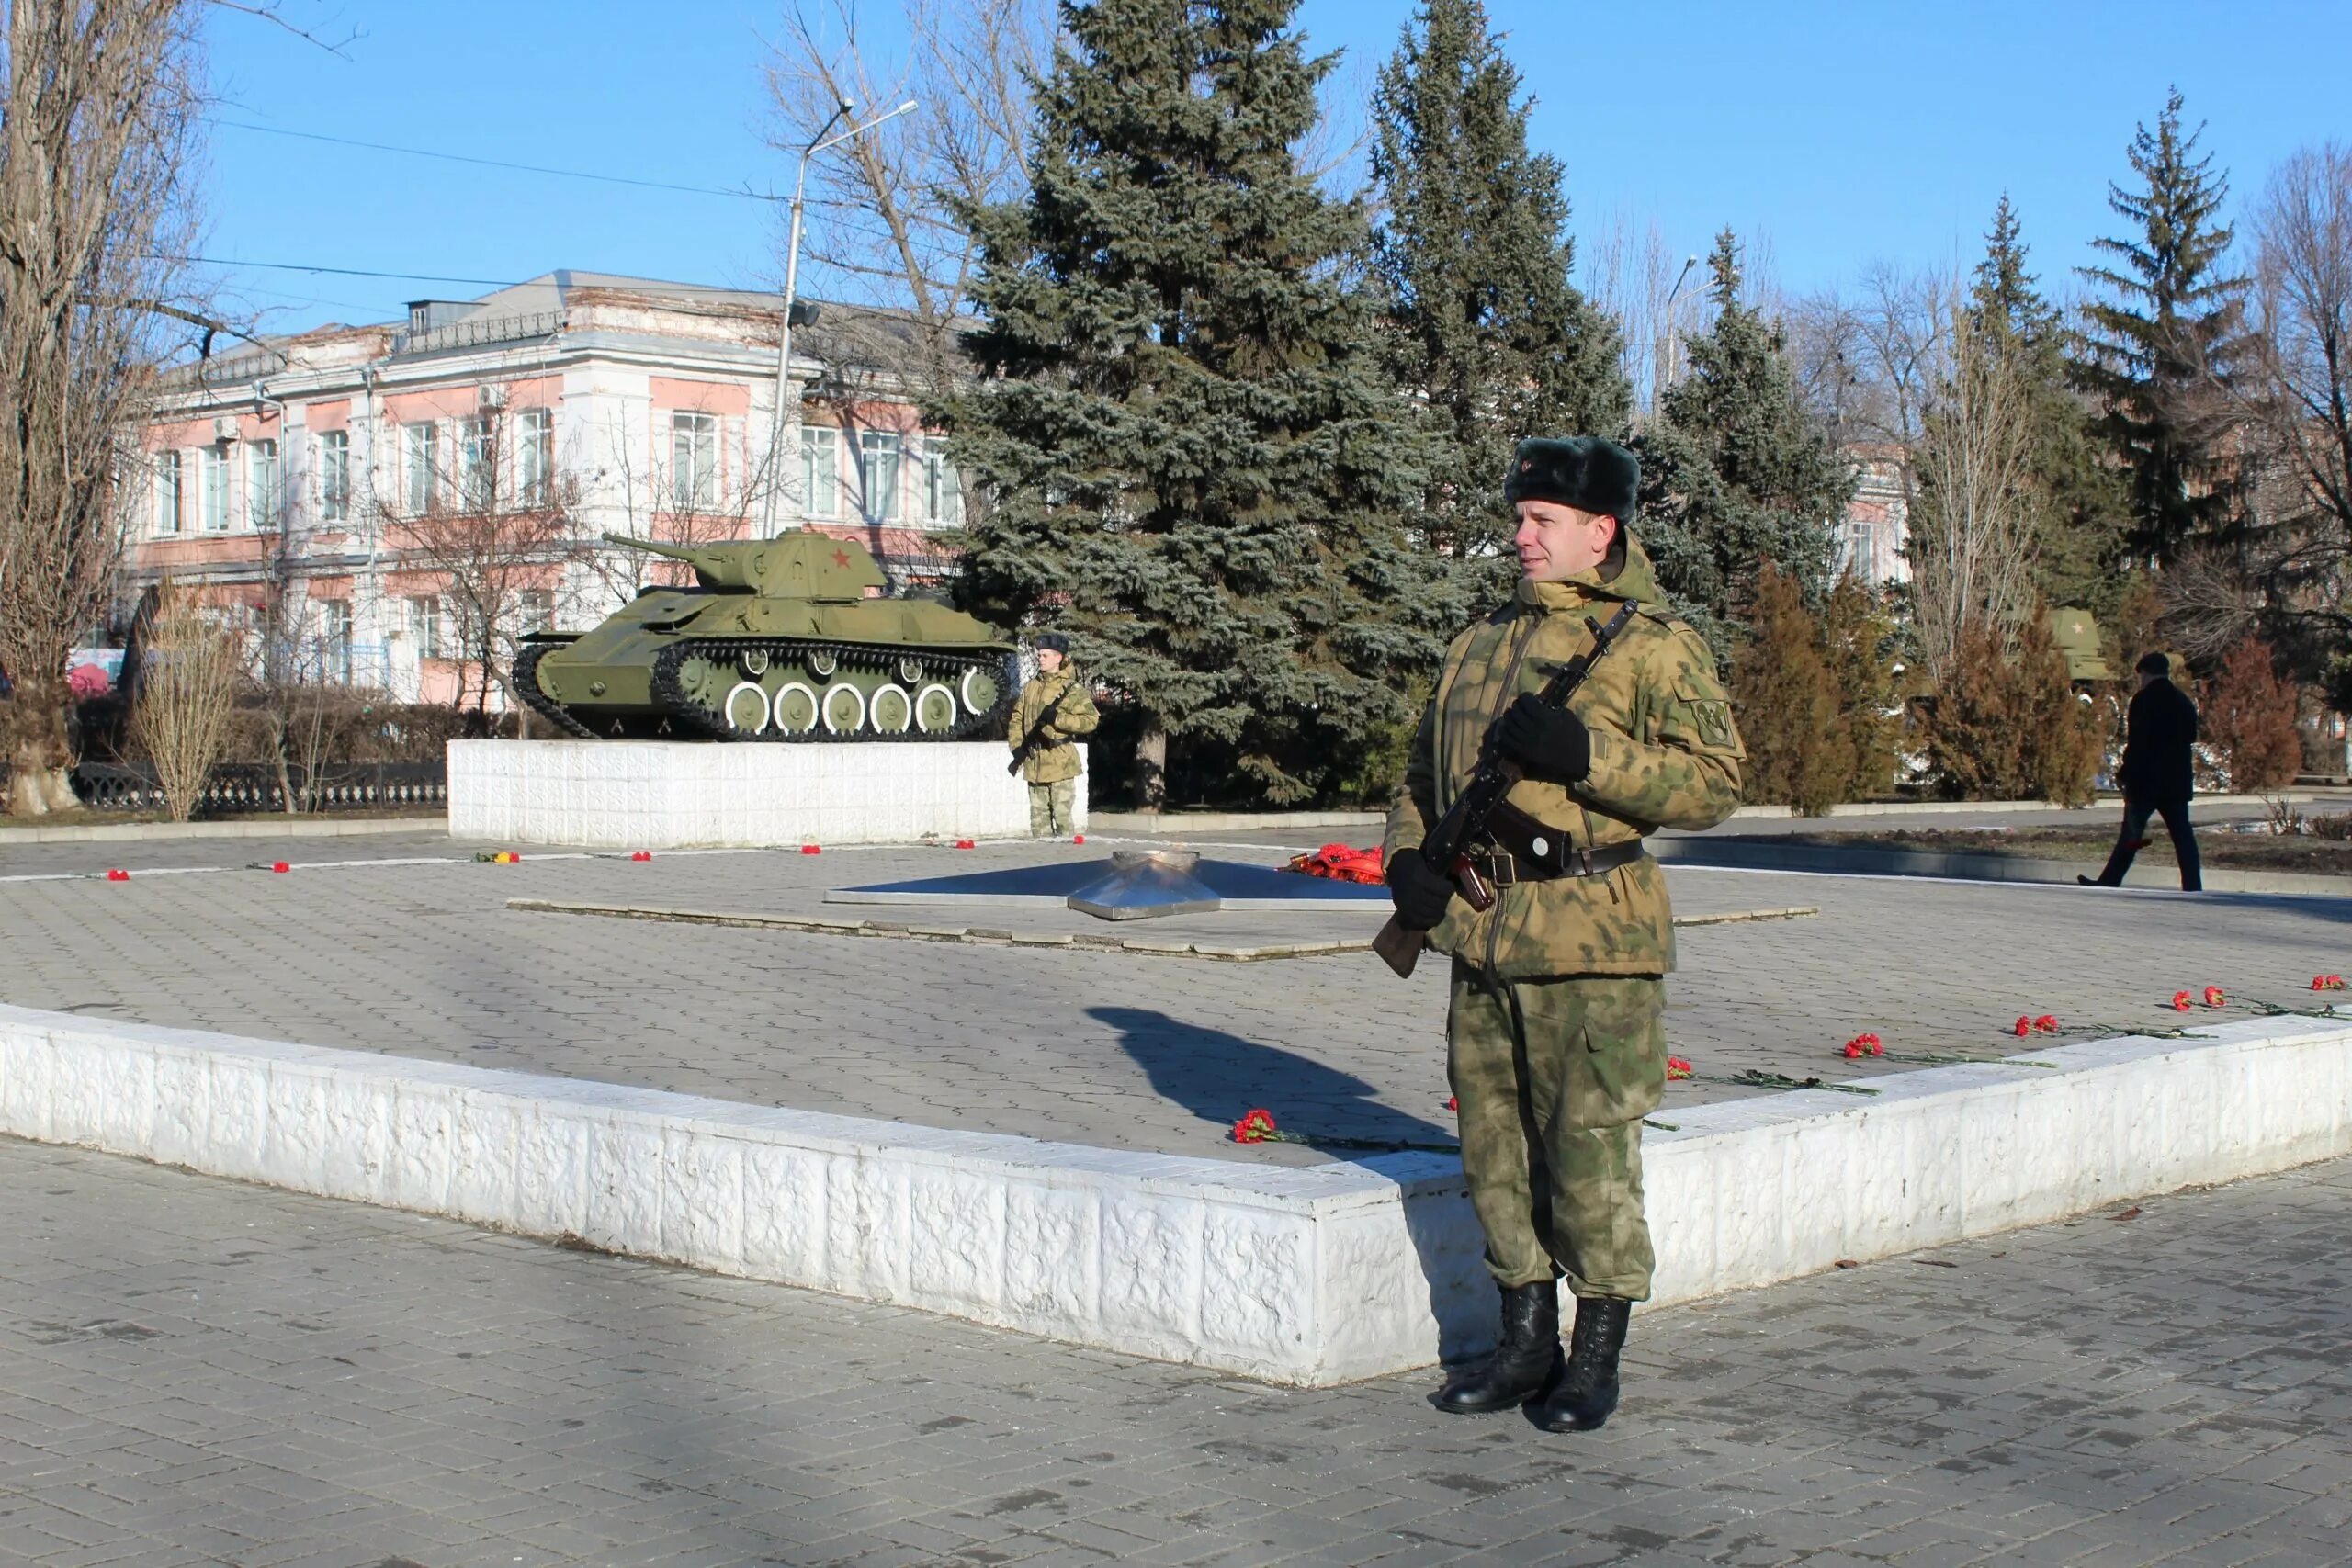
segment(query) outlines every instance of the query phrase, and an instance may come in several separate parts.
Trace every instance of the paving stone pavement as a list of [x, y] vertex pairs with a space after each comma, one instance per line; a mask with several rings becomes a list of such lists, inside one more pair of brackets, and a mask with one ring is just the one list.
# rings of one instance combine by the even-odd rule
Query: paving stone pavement
[[[1230, 1145], [1221, 1134], [1248, 1108], [1267, 1106], [1291, 1129], [1361, 1138], [1450, 1139], [1442, 1063], [1445, 965], [1430, 962], [1407, 984], [1364, 954], [1238, 965], [1108, 953], [925, 943], [508, 910], [512, 897], [821, 912], [825, 887], [1103, 852], [1101, 844], [660, 855], [652, 862], [529, 851], [517, 865], [475, 863], [472, 846], [424, 836], [316, 842], [21, 846], [0, 851], [0, 1002], [939, 1125], [1283, 1164], [1327, 1158], [1309, 1147]], [[1669, 981], [1669, 1043], [1699, 1066], [1702, 1081], [1672, 1086], [1665, 1110], [1743, 1090], [1715, 1080], [1746, 1069], [1837, 1077], [1908, 1066], [1901, 1054], [1996, 1055], [2021, 1049], [2000, 1031], [2019, 1014], [2055, 1014], [2070, 1031], [2111, 1033], [2181, 1023], [2165, 998], [2217, 983], [2237, 998], [2309, 1006], [2312, 975], [2352, 972], [2352, 900], [2149, 893], [1672, 868], [1668, 876], [1679, 911], [1817, 905], [1818, 918], [1682, 931], [1682, 969]], [[1378, 923], [1378, 908], [1339, 915], [1218, 917], [1213, 930], [1239, 940]], [[1848, 1065], [1836, 1047], [1868, 1029], [1896, 1056]], [[1285, 852], [1259, 840], [1228, 852], [1273, 863]], [[289, 875], [243, 868], [264, 857], [297, 865]], [[89, 878], [111, 864], [133, 871], [127, 884]]]
[[1437, 1562], [1939, 1568], [1970, 1565], [2342, 1565], [2352, 1553], [2352, 1161], [2142, 1202], [2128, 1224], [2109, 1213], [1636, 1317], [1625, 1406], [1602, 1433], [1551, 1437], [1513, 1416], [1447, 1418], [1429, 1407], [1430, 1375], [1306, 1392], [1053, 1344], [919, 1314], [560, 1247], [442, 1221], [197, 1177], [109, 1156], [0, 1140], [0, 1562], [252, 1568], [538, 1568], [550, 1564], [1425, 1564]]

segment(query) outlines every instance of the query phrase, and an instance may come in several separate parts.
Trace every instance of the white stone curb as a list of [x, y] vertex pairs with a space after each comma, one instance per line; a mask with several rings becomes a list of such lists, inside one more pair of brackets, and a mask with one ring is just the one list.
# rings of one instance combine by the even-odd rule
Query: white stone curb
[[[929, 1310], [1084, 1344], [1311, 1386], [1352, 1381], [1477, 1349], [1491, 1332], [1493, 1306], [1457, 1165], [1449, 1156], [1401, 1155], [1295, 1170], [966, 1133], [0, 1007], [0, 1133], [85, 1145], [313, 1193], [424, 1212], [726, 1272]], [[2208, 1028], [2192, 1040], [2117, 1039], [2035, 1053], [2056, 1070], [1990, 1063], [1878, 1077], [1871, 1099], [1815, 1090], [1683, 1110], [1645, 1145], [1661, 1303], [1682, 1301], [2054, 1218], [2134, 1196], [2271, 1171], [2352, 1151], [2352, 1027], [2316, 1019], [2274, 1019]]]
[[[911, 842], [926, 838], [1026, 838], [1030, 828], [1027, 787], [1005, 770], [1011, 754], [1003, 742], [711, 743], [613, 740], [533, 741], [454, 740], [447, 747], [448, 831], [458, 839], [633, 850], [716, 846], [750, 847]], [[1075, 828], [1086, 830], [1086, 780], [1077, 781]]]

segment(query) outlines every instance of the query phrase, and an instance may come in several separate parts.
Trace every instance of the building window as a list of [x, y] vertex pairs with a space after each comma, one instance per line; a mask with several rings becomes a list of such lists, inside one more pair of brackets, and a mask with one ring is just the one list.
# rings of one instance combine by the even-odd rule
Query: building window
[[277, 443], [274, 440], [259, 440], [247, 445], [247, 495], [248, 526], [255, 530], [273, 530], [280, 526], [280, 467]]
[[834, 518], [839, 513], [838, 432], [830, 426], [804, 426], [801, 432], [804, 508], [806, 516]]
[[351, 602], [345, 598], [321, 602], [321, 666], [322, 678], [336, 684], [349, 684], [352, 673], [353, 615]]
[[930, 525], [941, 526], [960, 526], [963, 521], [963, 499], [960, 474], [948, 459], [944, 441], [933, 440], [925, 443], [923, 460], [923, 521]]
[[440, 600], [434, 596], [420, 596], [410, 599], [411, 628], [421, 659], [439, 659], [445, 657], [443, 649], [443, 609]]
[[413, 516], [423, 515], [431, 511], [436, 500], [437, 446], [436, 428], [431, 422], [403, 425], [402, 434], [404, 485], [403, 492], [407, 513]]
[[553, 422], [551, 411], [545, 409], [526, 409], [516, 416], [519, 441], [518, 479], [521, 505], [536, 509], [548, 506], [553, 470]]
[[230, 496], [230, 469], [228, 446], [224, 443], [203, 448], [200, 454], [201, 490], [200, 502], [202, 529], [212, 532], [225, 531], [229, 525]]
[[156, 532], [175, 535], [183, 531], [184, 524], [181, 454], [176, 451], [164, 451], [156, 456]]
[[718, 420], [715, 415], [696, 412], [673, 413], [672, 482], [672, 505], [678, 513], [707, 512], [716, 507], [718, 491]]
[[898, 517], [901, 438], [897, 433], [867, 431], [859, 435], [862, 505], [867, 519], [875, 521], [892, 521]]
[[554, 626], [554, 595], [552, 591], [541, 589], [525, 589], [519, 593], [519, 610], [520, 630], [525, 634], [552, 630]]
[[495, 436], [490, 416], [475, 416], [459, 421], [458, 485], [461, 509], [471, 513], [492, 511], [495, 503]]
[[345, 521], [349, 515], [349, 436], [345, 430], [322, 432], [318, 436], [320, 492], [319, 499], [320, 516], [325, 521]]

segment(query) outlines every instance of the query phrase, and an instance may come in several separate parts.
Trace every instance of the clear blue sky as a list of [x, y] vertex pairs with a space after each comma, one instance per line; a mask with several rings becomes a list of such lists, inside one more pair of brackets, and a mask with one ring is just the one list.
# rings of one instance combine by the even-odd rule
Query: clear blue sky
[[[2000, 4], [1654, 3], [1607, 6], [1489, 0], [1537, 101], [1533, 138], [1564, 161], [1579, 231], [1621, 214], [1660, 223], [1674, 249], [1701, 251], [1722, 224], [1766, 236], [1781, 287], [1797, 293], [1849, 280], [1874, 258], [1917, 265], [1972, 262], [1995, 198], [2009, 190], [2046, 280], [2086, 259], [2086, 241], [2112, 227], [2104, 202], [2136, 120], [2153, 118], [2175, 82], [2240, 195], [2252, 196], [2273, 160], [2309, 141], [2351, 139], [2352, 6], [2274, 0]], [[335, 38], [357, 30], [339, 58], [226, 10], [209, 24], [223, 120], [691, 185], [771, 189], [789, 180], [787, 162], [765, 147], [763, 64], [776, 10], [744, 0], [289, 0], [289, 13]], [[774, 280], [782, 212], [767, 204], [502, 173], [240, 130], [222, 124], [210, 137], [209, 255], [506, 281], [564, 266], [737, 285]], [[243, 268], [225, 274], [233, 299], [267, 310], [272, 330], [393, 317], [406, 299], [480, 293], [469, 285], [320, 276]], [[1317, 48], [1345, 50], [1348, 83], [1363, 90], [1414, 7], [1406, 0], [1305, 0], [1300, 18]], [[865, 0], [868, 16], [895, 14], [893, 0]]]

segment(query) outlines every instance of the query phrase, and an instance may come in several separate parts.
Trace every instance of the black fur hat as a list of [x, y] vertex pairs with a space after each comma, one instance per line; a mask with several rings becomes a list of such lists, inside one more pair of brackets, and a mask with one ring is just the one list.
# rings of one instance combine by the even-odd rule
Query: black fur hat
[[1055, 632], [1046, 632], [1035, 636], [1033, 646], [1039, 651], [1052, 651], [1067, 656], [1069, 649], [1068, 638], [1062, 634]]
[[1605, 438], [1529, 438], [1518, 443], [1505, 486], [1505, 501], [1510, 504], [1531, 500], [1555, 502], [1592, 513], [1614, 516], [1623, 529], [1634, 521], [1639, 481], [1639, 461], [1632, 451]]

